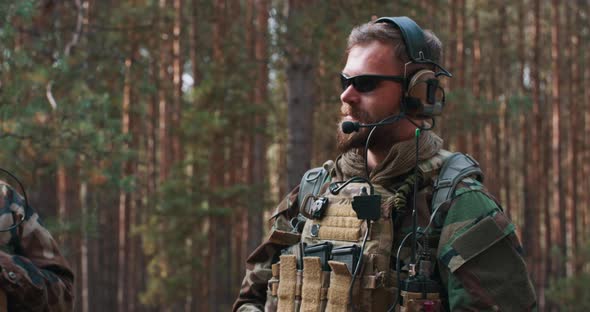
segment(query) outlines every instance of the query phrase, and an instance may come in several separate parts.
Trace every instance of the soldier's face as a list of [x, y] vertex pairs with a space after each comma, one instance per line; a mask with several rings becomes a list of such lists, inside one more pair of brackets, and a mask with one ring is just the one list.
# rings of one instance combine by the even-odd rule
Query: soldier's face
[[[394, 81], [384, 80], [377, 83], [376, 87], [370, 91], [358, 90], [351, 83], [341, 94], [341, 122], [350, 121], [364, 123], [374, 123], [400, 112], [400, 101], [402, 94], [402, 87], [400, 83]], [[377, 41], [366, 44], [354, 46], [349, 52], [346, 64], [342, 72], [347, 77], [352, 77], [360, 75], [385, 75], [392, 76], [403, 75], [403, 64], [394, 57], [393, 47]], [[341, 152], [356, 148], [363, 148], [370, 128], [362, 128], [359, 132], [344, 134], [338, 124], [338, 147]], [[372, 137], [369, 147], [389, 146], [397, 140], [396, 129], [400, 125], [396, 124], [378, 127]]]

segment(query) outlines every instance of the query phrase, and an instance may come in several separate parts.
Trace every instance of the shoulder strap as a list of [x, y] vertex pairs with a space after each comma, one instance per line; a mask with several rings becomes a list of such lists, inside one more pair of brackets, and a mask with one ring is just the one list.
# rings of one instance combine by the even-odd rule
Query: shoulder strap
[[474, 158], [467, 154], [459, 153], [454, 153], [445, 160], [439, 173], [437, 178], [434, 183], [431, 208], [431, 213], [433, 213], [439, 208], [441, 204], [448, 200], [452, 197], [456, 187], [462, 180], [470, 176], [474, 176], [478, 181], [482, 182], [484, 177], [478, 163]]
[[331, 164], [331, 162], [326, 162], [324, 166], [311, 169], [304, 174], [301, 181], [297, 198], [299, 209], [299, 214], [294, 218], [290, 222], [294, 232], [301, 232], [307, 219], [301, 212], [306, 209], [301, 204], [308, 204], [306, 197], [319, 195], [322, 185], [330, 179], [328, 168]]
[[328, 180], [329, 176], [328, 171], [323, 166], [308, 170], [303, 176], [300, 185], [298, 196], [298, 202], [300, 206], [303, 202], [304, 198], [308, 195], [316, 196], [320, 191], [322, 185]]

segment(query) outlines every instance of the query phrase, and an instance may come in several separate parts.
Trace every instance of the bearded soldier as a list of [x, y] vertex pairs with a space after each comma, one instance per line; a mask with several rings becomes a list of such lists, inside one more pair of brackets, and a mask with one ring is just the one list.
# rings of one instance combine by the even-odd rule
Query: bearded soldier
[[348, 38], [347, 60], [340, 76], [342, 86], [338, 146], [341, 153], [336, 159], [305, 173], [301, 183], [278, 206], [273, 216], [273, 225], [268, 238], [248, 257], [246, 274], [233, 311], [277, 310], [282, 311], [526, 311], [536, 309], [536, 298], [521, 254], [522, 249], [512, 224], [500, 205], [482, 184], [483, 176], [478, 164], [471, 156], [442, 150], [443, 140], [431, 131], [436, 117], [441, 113], [445, 99], [439, 76], [453, 76], [441, 66], [442, 47], [438, 38], [430, 31], [424, 31], [408, 17], [387, 17], [355, 27]]

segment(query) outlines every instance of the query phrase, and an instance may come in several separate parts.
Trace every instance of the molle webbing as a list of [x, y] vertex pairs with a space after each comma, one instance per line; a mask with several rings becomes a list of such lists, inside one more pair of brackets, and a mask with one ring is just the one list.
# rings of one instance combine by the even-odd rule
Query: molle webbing
[[268, 283], [270, 292], [272, 296], [276, 297], [278, 295], [278, 291], [280, 276], [280, 263], [274, 263], [276, 264], [272, 264], [271, 268], [272, 276]]
[[349, 301], [348, 294], [349, 289], [352, 277], [345, 263], [333, 261], [329, 261], [329, 264], [332, 270], [330, 278], [330, 286], [328, 292], [328, 301], [326, 311], [327, 312], [347, 311], [347, 306]]
[[318, 238], [324, 240], [353, 241], [359, 241], [361, 234], [361, 226], [363, 221], [357, 218], [356, 213], [351, 208], [350, 199], [345, 199], [329, 198], [333, 203], [327, 211], [321, 221], [313, 221], [319, 224]]
[[282, 255], [280, 258], [280, 281], [278, 289], [278, 311], [293, 312], [297, 311], [295, 304], [298, 292], [296, 256], [294, 255]]
[[300, 311], [305, 312], [320, 312], [325, 310], [330, 272], [322, 271], [321, 263], [319, 257], [304, 257], [303, 283], [302, 288], [302, 302]]

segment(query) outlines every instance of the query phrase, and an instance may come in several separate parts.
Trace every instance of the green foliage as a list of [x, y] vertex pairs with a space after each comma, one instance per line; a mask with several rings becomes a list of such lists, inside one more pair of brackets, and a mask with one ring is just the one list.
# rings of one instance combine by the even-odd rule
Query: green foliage
[[[221, 219], [235, 221], [236, 211], [257, 212], [270, 209], [268, 190], [279, 191], [265, 179], [248, 184], [241, 181], [226, 182], [234, 159], [232, 144], [261, 134], [267, 142], [270, 175], [279, 175], [284, 165], [278, 152], [284, 147], [288, 135], [286, 70], [290, 58], [308, 55], [313, 69], [309, 77], [314, 86], [314, 119], [308, 123], [314, 127], [313, 163], [317, 164], [335, 156], [334, 134], [340, 106], [338, 75], [343, 66], [347, 35], [354, 26], [369, 21], [372, 16], [408, 15], [439, 35], [452, 62], [456, 52], [457, 33], [450, 33], [449, 1], [401, 1], [331, 0], [306, 2], [296, 15], [291, 14], [299, 1], [270, 0], [268, 34], [267, 60], [256, 60], [251, 47], [258, 33], [249, 33], [259, 12], [248, 12], [251, 1], [223, 1], [223, 12], [216, 11], [214, 0], [184, 1], [181, 25], [181, 58], [184, 74], [193, 76], [194, 86], [184, 90], [181, 100], [181, 121], [167, 129], [181, 141], [183, 154], [164, 181], [156, 180], [161, 160], [159, 137], [159, 120], [146, 120], [158, 114], [160, 96], [172, 103], [172, 82], [160, 78], [159, 66], [165, 61], [167, 75], [172, 71], [172, 23], [176, 17], [172, 6], [160, 7], [160, 1], [94, 1], [78, 41], [66, 52], [66, 46], [73, 42], [77, 21], [75, 1], [0, 0], [0, 166], [12, 171], [31, 187], [31, 193], [53, 192], [41, 183], [55, 180], [57, 168], [77, 173], [77, 180], [90, 186], [84, 211], [72, 212], [64, 218], [49, 217], [45, 219], [51, 231], [58, 236], [77, 237], [81, 234], [91, 239], [115, 240], [114, 226], [120, 193], [132, 195], [138, 216], [132, 221], [134, 238], [140, 238], [148, 263], [145, 289], [139, 289], [142, 303], [153, 306], [173, 305], [194, 294], [196, 277], [206, 269], [202, 260], [207, 255], [208, 233], [212, 220]], [[507, 3], [507, 20], [499, 19], [499, 6], [492, 2], [468, 1], [463, 43], [465, 68], [452, 68], [456, 80], [473, 76], [474, 39], [478, 37], [481, 47], [479, 99], [470, 87], [448, 89], [443, 125], [448, 125], [444, 137], [448, 142], [470, 130], [477, 135], [484, 126], [498, 123], [501, 104], [506, 103], [509, 126], [513, 130], [522, 115], [530, 115], [532, 100], [529, 90], [521, 91], [519, 54], [515, 31], [519, 21], [517, 4]], [[575, 278], [556, 281], [550, 291], [551, 299], [569, 307], [582, 302], [580, 310], [587, 309], [590, 296], [583, 286], [590, 281], [585, 272]], [[547, 99], [551, 75], [548, 47], [550, 40], [550, 6], [544, 3], [541, 62], [546, 67], [540, 68], [542, 101]], [[269, 66], [268, 99], [263, 103], [252, 103], [260, 61]], [[123, 134], [123, 91], [127, 80], [132, 91], [130, 112], [137, 128]], [[222, 59], [213, 59], [213, 42], [218, 18], [223, 18]], [[527, 62], [532, 62], [532, 24], [527, 25], [525, 43]], [[224, 174], [223, 187], [209, 185], [213, 174]], [[589, 33], [587, 23], [581, 23], [581, 42], [587, 45]], [[79, 256], [74, 246], [61, 246], [73, 257]], [[212, 159], [212, 149], [219, 146], [224, 147], [217, 159]], [[509, 45], [497, 49], [502, 35], [508, 36]], [[217, 263], [228, 264], [234, 254], [226, 254]], [[474, 33], [474, 16], [479, 18], [480, 32]], [[213, 164], [223, 163], [223, 172], [213, 172]], [[155, 195], [146, 191], [149, 183], [154, 183]], [[532, 19], [531, 13], [526, 13], [527, 23]], [[191, 32], [195, 22], [197, 34]]]
[[134, 232], [142, 237], [144, 251], [150, 258], [147, 270], [149, 277], [146, 290], [141, 296], [141, 301], [147, 305], [169, 304], [182, 299], [191, 294], [194, 280], [194, 272], [202, 271], [202, 251], [206, 242], [205, 222], [208, 211], [206, 197], [209, 191], [205, 185], [200, 183], [199, 179], [188, 179], [182, 171], [184, 166], [178, 165], [168, 179], [160, 185], [160, 191], [157, 198], [153, 198], [155, 205], [147, 216], [146, 222], [136, 227]]
[[532, 111], [532, 106], [533, 102], [531, 96], [518, 94], [513, 96], [508, 99], [508, 108], [510, 111], [510, 116], [518, 118], [519, 114], [526, 114]]
[[[559, 305], [561, 311], [588, 311], [590, 308], [590, 290], [588, 286], [590, 283], [590, 274], [587, 270], [588, 266], [590, 263], [590, 245], [586, 244], [585, 248], [581, 250], [581, 253], [575, 262], [581, 264], [580, 267], [583, 268], [583, 271], [572, 276], [560, 278], [552, 281], [549, 288], [547, 290], [547, 296], [550, 301]], [[557, 259], [557, 261], [562, 261], [564, 260]]]
[[590, 290], [588, 286], [590, 283], [590, 273], [584, 272], [573, 277], [560, 279], [553, 283], [547, 294], [550, 300], [560, 306], [560, 311], [579, 311], [581, 312], [590, 310]]

